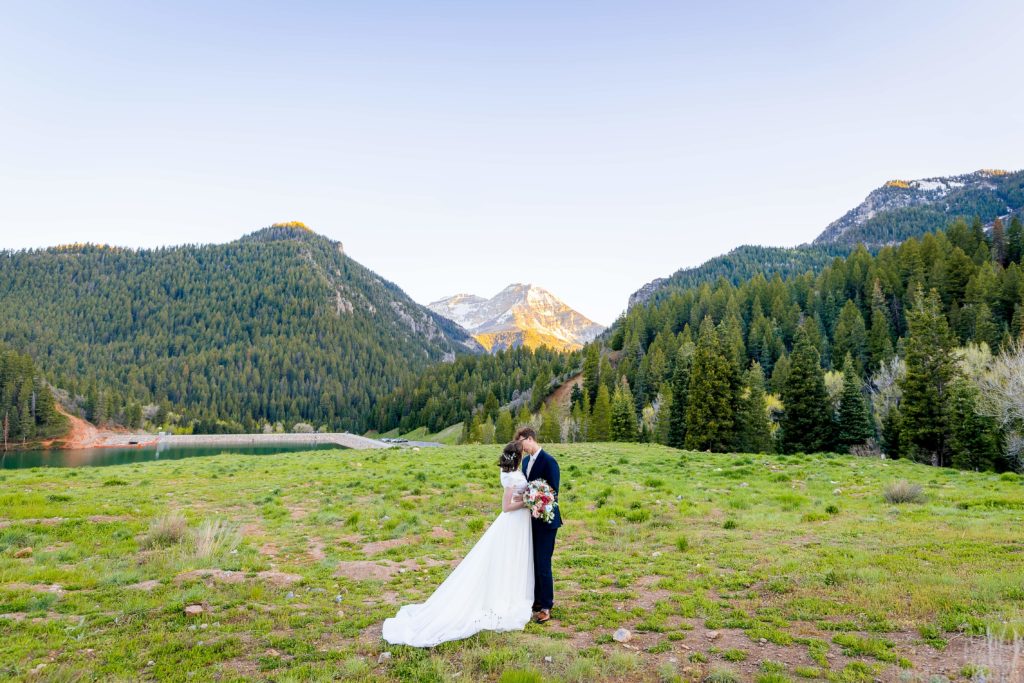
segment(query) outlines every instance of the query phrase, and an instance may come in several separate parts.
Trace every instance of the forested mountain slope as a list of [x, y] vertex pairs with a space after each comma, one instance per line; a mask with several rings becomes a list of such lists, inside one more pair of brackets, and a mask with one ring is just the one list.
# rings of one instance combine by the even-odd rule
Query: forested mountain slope
[[453, 360], [458, 353], [483, 351], [463, 329], [412, 301], [403, 291], [345, 255], [341, 244], [316, 234], [300, 224], [283, 224], [264, 229], [227, 244], [191, 245], [152, 249], [130, 249], [92, 245], [71, 245], [38, 250], [0, 252], [0, 339], [32, 357], [57, 383], [87, 398], [87, 417], [95, 421], [136, 416], [138, 404], [159, 403], [205, 420], [219, 418], [251, 430], [263, 422], [302, 422], [356, 431], [365, 430], [376, 399], [436, 361]]

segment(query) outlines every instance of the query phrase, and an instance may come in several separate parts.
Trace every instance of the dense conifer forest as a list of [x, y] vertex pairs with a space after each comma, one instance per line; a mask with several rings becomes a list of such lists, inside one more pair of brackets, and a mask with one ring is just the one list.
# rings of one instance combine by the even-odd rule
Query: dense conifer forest
[[268, 228], [228, 244], [135, 250], [95, 245], [77, 245], [0, 253], [0, 340], [31, 356], [53, 382], [69, 391], [73, 401], [91, 421], [210, 431], [256, 430], [267, 424], [305, 422], [317, 427], [363, 431], [373, 416], [377, 399], [434, 363], [480, 349], [461, 328], [410, 300], [402, 291], [345, 255], [340, 244], [317, 235], [298, 223]]

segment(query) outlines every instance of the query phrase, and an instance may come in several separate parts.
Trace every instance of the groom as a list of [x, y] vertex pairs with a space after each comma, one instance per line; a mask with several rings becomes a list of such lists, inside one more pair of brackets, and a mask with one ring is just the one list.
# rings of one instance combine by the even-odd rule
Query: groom
[[[551, 563], [557, 531], [562, 524], [559, 505], [555, 510], [554, 518], [550, 523], [537, 519], [532, 520], [534, 570], [535, 576], [534, 610], [537, 623], [544, 623], [551, 618], [550, 611], [553, 605], [553, 580]], [[516, 432], [515, 440], [521, 443], [524, 455], [523, 471], [528, 481], [543, 479], [553, 488], [557, 501], [560, 475], [559, 468], [556, 460], [542, 449], [537, 440], [537, 434], [532, 427], [523, 427]]]

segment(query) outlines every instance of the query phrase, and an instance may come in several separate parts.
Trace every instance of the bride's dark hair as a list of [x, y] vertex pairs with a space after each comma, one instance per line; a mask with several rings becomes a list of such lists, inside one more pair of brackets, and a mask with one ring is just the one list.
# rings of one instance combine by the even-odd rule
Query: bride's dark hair
[[518, 469], [522, 460], [522, 444], [517, 441], [512, 441], [505, 446], [501, 455], [498, 460], [498, 465], [503, 472], [512, 472]]

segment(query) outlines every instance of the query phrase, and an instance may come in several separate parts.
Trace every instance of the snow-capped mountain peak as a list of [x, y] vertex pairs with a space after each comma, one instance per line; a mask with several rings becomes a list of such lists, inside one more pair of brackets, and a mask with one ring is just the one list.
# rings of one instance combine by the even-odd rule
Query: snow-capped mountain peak
[[513, 283], [489, 299], [470, 294], [459, 294], [441, 299], [428, 305], [431, 310], [454, 321], [471, 332], [481, 344], [492, 351], [524, 345], [533, 348], [543, 345], [559, 349], [575, 349], [595, 338], [604, 328], [568, 306], [549, 291], [531, 284]]

